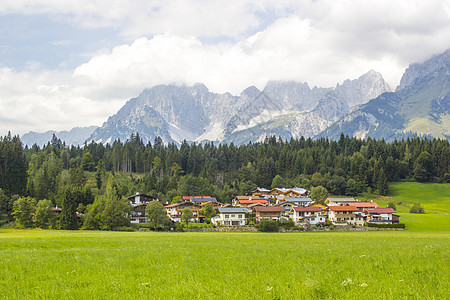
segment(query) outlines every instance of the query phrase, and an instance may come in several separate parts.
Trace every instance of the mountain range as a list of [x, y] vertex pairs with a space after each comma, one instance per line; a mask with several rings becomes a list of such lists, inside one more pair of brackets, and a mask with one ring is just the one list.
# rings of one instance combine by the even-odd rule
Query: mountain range
[[[212, 93], [202, 82], [189, 86], [160, 85], [143, 91], [140, 95], [127, 101], [123, 107], [100, 127], [79, 128], [66, 132], [54, 133], [68, 144], [82, 144], [86, 140], [107, 143], [117, 139], [126, 140], [133, 133], [139, 133], [144, 142], [152, 141], [159, 135], [165, 143], [173, 142], [179, 144], [184, 140], [200, 142], [209, 141], [241, 144], [263, 140], [267, 136], [276, 135], [285, 139], [304, 137], [326, 137], [337, 139], [342, 133], [363, 138], [370, 137], [390, 140], [410, 135], [427, 135], [435, 137], [448, 138], [450, 134], [449, 114], [450, 108], [450, 87], [449, 82], [450, 70], [450, 49], [442, 54], [435, 56], [423, 63], [411, 64], [405, 72], [396, 90], [392, 91], [379, 72], [371, 71], [353, 80], [348, 80], [331, 88], [310, 87], [307, 83], [292, 81], [271, 81], [261, 90], [253, 86], [247, 88], [238, 95]], [[49, 132], [42, 134], [31, 132], [22, 136], [22, 141], [29, 145], [46, 143]]]

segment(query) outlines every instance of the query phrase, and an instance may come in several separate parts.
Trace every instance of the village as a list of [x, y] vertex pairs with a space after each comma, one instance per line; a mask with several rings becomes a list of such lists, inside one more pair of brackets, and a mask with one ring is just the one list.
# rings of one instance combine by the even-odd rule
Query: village
[[[291, 221], [297, 226], [305, 228], [330, 224], [337, 226], [362, 226], [376, 224], [399, 224], [399, 217], [394, 209], [389, 207], [383, 208], [374, 202], [362, 202], [352, 198], [327, 198], [325, 203], [314, 201], [310, 198], [308, 189], [295, 188], [278, 188], [270, 189], [258, 188], [248, 196], [237, 196], [228, 204], [219, 203], [214, 197], [206, 196], [184, 196], [177, 202], [170, 204], [165, 203], [164, 207], [171, 222], [182, 222], [182, 212], [187, 208], [192, 211], [192, 217], [188, 222], [195, 223], [209, 222], [217, 226], [237, 226], [254, 225], [264, 220], [271, 220], [283, 222]], [[159, 200], [147, 194], [138, 193], [128, 198], [133, 208], [131, 223], [147, 223], [145, 209], [150, 202]], [[206, 205], [212, 206], [214, 210], [213, 216], [209, 218], [202, 213]]]

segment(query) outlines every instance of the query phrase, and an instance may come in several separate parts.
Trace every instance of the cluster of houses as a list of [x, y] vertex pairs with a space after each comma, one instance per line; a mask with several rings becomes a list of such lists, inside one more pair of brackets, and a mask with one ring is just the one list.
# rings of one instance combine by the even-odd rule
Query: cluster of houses
[[[233, 199], [231, 204], [224, 204], [217, 201], [215, 197], [205, 196], [184, 196], [180, 201], [164, 206], [170, 220], [174, 222], [181, 222], [182, 211], [188, 207], [193, 213], [191, 222], [204, 222], [208, 217], [202, 214], [205, 205], [212, 204], [216, 214], [211, 219], [212, 224], [223, 226], [240, 226], [248, 224], [252, 219], [257, 223], [263, 220], [292, 220], [298, 226], [313, 226], [323, 224], [328, 220], [335, 225], [351, 225], [362, 226], [367, 223], [390, 224], [399, 223], [399, 217], [392, 208], [381, 208], [374, 202], [361, 202], [352, 198], [327, 198], [325, 203], [315, 202], [308, 197], [309, 191], [302, 188], [277, 188], [269, 190], [260, 187], [253, 191], [251, 196], [237, 196]], [[132, 223], [146, 223], [145, 208], [149, 202], [159, 200], [151, 196], [138, 193], [128, 198], [133, 207]]]

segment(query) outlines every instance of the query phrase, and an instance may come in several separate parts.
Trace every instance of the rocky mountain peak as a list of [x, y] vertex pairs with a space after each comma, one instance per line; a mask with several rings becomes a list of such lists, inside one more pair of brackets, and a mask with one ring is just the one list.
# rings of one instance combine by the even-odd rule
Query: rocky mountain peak
[[441, 54], [436, 55], [422, 63], [416, 63], [410, 64], [408, 68], [405, 71], [402, 77], [399, 85], [396, 90], [397, 91], [401, 90], [411, 85], [417, 80], [424, 77], [429, 74], [435, 71], [444, 67], [448, 67], [450, 63], [450, 49]]

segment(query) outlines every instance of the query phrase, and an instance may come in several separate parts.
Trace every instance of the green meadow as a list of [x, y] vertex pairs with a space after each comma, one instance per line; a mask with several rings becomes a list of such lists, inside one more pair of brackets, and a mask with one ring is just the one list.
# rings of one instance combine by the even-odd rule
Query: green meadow
[[0, 288], [3, 299], [221, 299], [350, 299], [369, 297], [380, 299], [411, 298], [445, 299], [449, 297], [449, 234], [444, 232], [431, 233], [409, 232], [378, 232], [262, 233], [158, 233], [144, 232], [124, 233], [114, 232], [14, 231], [8, 230], [0, 232]]
[[[248, 299], [353, 299], [360, 298], [395, 299], [449, 299], [450, 224], [448, 191], [449, 185], [396, 183], [390, 186], [392, 198], [375, 199], [381, 206], [393, 200], [400, 209], [401, 222], [407, 225], [407, 231], [256, 233], [197, 233], [66, 231], [22, 230], [0, 229], [0, 299]], [[421, 215], [407, 213], [413, 202], [421, 202], [428, 214]]]

